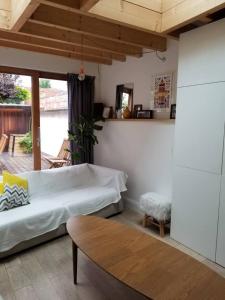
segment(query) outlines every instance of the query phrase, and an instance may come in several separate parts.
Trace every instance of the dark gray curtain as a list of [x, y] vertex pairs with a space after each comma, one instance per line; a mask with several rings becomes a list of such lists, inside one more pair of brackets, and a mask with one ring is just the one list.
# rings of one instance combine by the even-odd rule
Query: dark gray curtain
[[[69, 130], [74, 131], [73, 124], [79, 122], [81, 116], [91, 118], [93, 115], [94, 98], [95, 82], [95, 77], [90, 76], [86, 76], [84, 81], [80, 81], [77, 74], [68, 74], [68, 99], [69, 121]], [[94, 163], [94, 158], [93, 147], [89, 140], [85, 140], [84, 145], [85, 151], [80, 151], [80, 159], [79, 163]], [[73, 152], [77, 151], [76, 144], [71, 140], [70, 150]], [[78, 163], [72, 159], [72, 164]]]

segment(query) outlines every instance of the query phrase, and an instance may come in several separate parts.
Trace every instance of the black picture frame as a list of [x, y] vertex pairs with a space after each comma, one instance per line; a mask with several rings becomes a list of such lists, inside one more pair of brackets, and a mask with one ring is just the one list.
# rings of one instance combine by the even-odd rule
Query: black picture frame
[[170, 115], [170, 119], [176, 119], [176, 104], [172, 104], [171, 106]]
[[142, 110], [143, 109], [143, 105], [141, 104], [136, 104], [135, 106], [134, 104], [133, 111], [133, 117], [136, 118], [137, 118], [137, 112]]
[[105, 107], [104, 106], [102, 115], [103, 119], [107, 119], [110, 118], [111, 107]]
[[[124, 93], [129, 95], [128, 104], [129, 105], [126, 105], [132, 113], [133, 105], [133, 84], [131, 83], [128, 84], [125, 84], [117, 85], [116, 90], [116, 97], [115, 110], [117, 111], [123, 109], [124, 105], [123, 104], [123, 95]], [[127, 87], [130, 86], [132, 87]]]
[[151, 110], [140, 110], [138, 111], [137, 112], [137, 119], [152, 119], [153, 117], [153, 111]]

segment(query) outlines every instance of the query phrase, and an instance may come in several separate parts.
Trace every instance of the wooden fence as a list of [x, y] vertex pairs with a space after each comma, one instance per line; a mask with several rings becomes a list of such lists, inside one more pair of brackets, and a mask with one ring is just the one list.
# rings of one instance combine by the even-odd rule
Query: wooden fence
[[[3, 133], [8, 135], [13, 134], [23, 134], [28, 132], [31, 128], [31, 106], [5, 105], [0, 105], [0, 138]], [[5, 152], [8, 148], [8, 144], [7, 146]]]

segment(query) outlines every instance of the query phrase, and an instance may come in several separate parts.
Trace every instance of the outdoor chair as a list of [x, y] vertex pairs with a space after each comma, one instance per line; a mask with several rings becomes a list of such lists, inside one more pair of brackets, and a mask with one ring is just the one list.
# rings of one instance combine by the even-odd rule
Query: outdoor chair
[[61, 148], [57, 157], [48, 157], [44, 156], [44, 159], [47, 160], [50, 165], [49, 169], [62, 167], [69, 164], [70, 162], [70, 154], [66, 149], [70, 148], [69, 147], [69, 140], [65, 138], [62, 144]]
[[9, 137], [5, 134], [2, 134], [0, 141], [0, 154], [4, 152], [2, 151], [4, 151], [7, 144], [8, 138]]

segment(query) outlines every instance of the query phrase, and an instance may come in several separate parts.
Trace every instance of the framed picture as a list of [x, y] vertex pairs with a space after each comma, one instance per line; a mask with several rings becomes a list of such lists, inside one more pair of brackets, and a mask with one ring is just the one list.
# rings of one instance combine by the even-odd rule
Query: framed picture
[[153, 111], [151, 110], [140, 110], [138, 111], [137, 112], [137, 119], [152, 119], [153, 117]]
[[170, 115], [170, 119], [176, 119], [176, 104], [172, 104], [171, 107]]
[[170, 106], [172, 98], [172, 87], [173, 73], [166, 73], [164, 74], [157, 74], [153, 76], [152, 90], [153, 98], [153, 109], [159, 112], [169, 112], [170, 110]]
[[137, 118], [137, 112], [142, 110], [143, 107], [142, 104], [136, 104], [138, 105], [134, 105], [133, 113], [133, 117], [136, 118]]
[[105, 120], [106, 119], [110, 118], [110, 116], [112, 108], [110, 107], [104, 107], [102, 116]]

